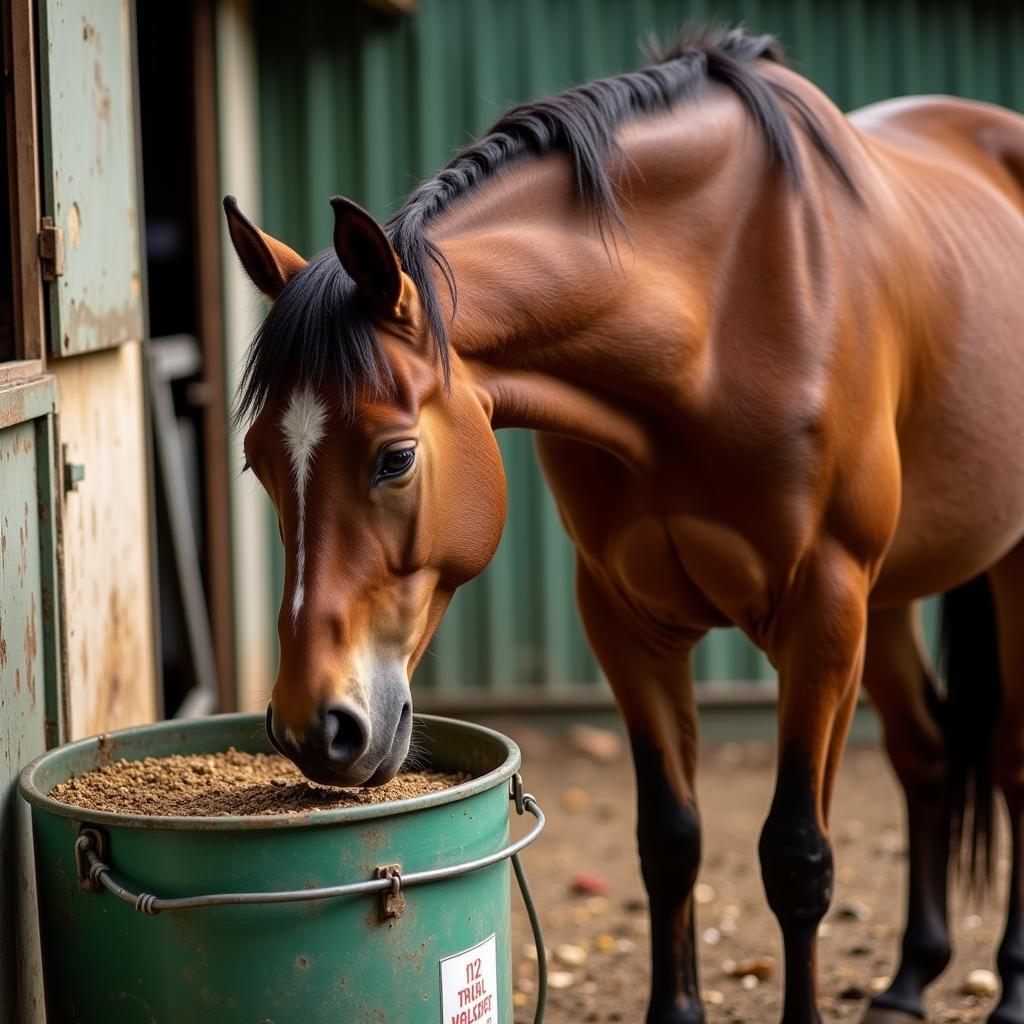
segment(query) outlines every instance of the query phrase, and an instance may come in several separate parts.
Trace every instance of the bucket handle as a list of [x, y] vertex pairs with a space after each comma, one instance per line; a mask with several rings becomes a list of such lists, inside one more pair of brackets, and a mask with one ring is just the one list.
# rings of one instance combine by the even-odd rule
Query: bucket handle
[[530, 813], [537, 821], [527, 834], [497, 852], [459, 864], [401, 875], [390, 866], [374, 879], [319, 888], [265, 892], [208, 894], [188, 897], [168, 898], [130, 891], [111, 877], [111, 869], [103, 859], [107, 854], [107, 835], [95, 826], [84, 825], [75, 843], [74, 851], [81, 887], [93, 891], [105, 889], [143, 914], [155, 915], [163, 911], [191, 909], [212, 906], [292, 903], [354, 895], [371, 894], [396, 897], [406, 888], [459, 877], [510, 859], [525, 905], [534, 937], [538, 968], [538, 992], [534, 1024], [543, 1024], [547, 993], [547, 963], [541, 928], [519, 853], [537, 839], [545, 827], [546, 817], [532, 794], [524, 793], [521, 776], [517, 773], [512, 777], [509, 798], [515, 803], [517, 814]]

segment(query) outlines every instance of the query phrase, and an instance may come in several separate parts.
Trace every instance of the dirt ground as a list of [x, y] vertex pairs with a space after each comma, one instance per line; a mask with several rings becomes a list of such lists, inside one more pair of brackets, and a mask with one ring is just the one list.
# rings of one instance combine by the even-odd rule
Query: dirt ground
[[[497, 725], [519, 742], [524, 754], [523, 780], [548, 815], [548, 830], [523, 858], [539, 909], [556, 986], [549, 993], [547, 1024], [643, 1021], [649, 976], [646, 907], [634, 842], [635, 801], [631, 768], [625, 749], [609, 763], [599, 763], [574, 751], [563, 739], [517, 720]], [[773, 750], [764, 743], [706, 745], [702, 752], [699, 792], [704, 831], [704, 855], [697, 896], [700, 971], [709, 1024], [771, 1024], [778, 1019], [782, 980], [780, 935], [763, 896], [756, 855], [757, 836], [769, 806], [773, 782]], [[900, 795], [883, 754], [872, 746], [849, 747], [837, 785], [833, 816], [837, 881], [832, 908], [821, 928], [819, 988], [823, 1021], [859, 1020], [870, 994], [884, 984], [895, 966], [904, 912], [905, 856]], [[958, 893], [950, 904], [956, 958], [930, 991], [927, 1005], [931, 1024], [983, 1022], [996, 1000], [962, 994], [961, 988], [970, 970], [993, 968], [1000, 931], [1008, 858], [1000, 846], [998, 883], [991, 899], [977, 904]], [[532, 1022], [536, 974], [528, 921], [518, 896], [513, 897], [515, 1024]], [[731, 977], [729, 964], [753, 957], [775, 959], [764, 981]], [[608, 886], [605, 895], [573, 893], [572, 881], [583, 873]]]

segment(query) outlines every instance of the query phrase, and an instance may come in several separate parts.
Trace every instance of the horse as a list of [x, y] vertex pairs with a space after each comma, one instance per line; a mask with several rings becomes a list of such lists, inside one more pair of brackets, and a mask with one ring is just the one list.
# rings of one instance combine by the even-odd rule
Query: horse
[[[989, 1024], [1024, 1023], [1024, 160], [1024, 118], [994, 106], [948, 98], [896, 99], [847, 115], [787, 65], [775, 38], [721, 28], [687, 33], [643, 68], [514, 108], [411, 195], [385, 226], [347, 198], [333, 197], [333, 247], [307, 260], [257, 227], [226, 197], [227, 227], [243, 269], [271, 305], [249, 348], [236, 402], [246, 461], [276, 508], [287, 565], [278, 626], [282, 659], [266, 715], [270, 741], [314, 780], [337, 785], [379, 785], [397, 773], [410, 747], [412, 675], [456, 589], [486, 567], [502, 534], [507, 492], [495, 430], [528, 427], [576, 555], [577, 602], [590, 643], [620, 706], [636, 769], [638, 858], [649, 899], [652, 973], [647, 1024], [693, 1024], [704, 1020], [696, 969], [693, 891], [702, 841], [694, 787], [698, 728], [689, 652], [709, 628], [736, 625], [765, 651], [779, 674], [777, 783], [758, 846], [766, 899], [781, 928], [785, 957], [783, 1024], [817, 1023], [814, 942], [834, 886], [829, 813], [835, 775], [862, 682], [881, 716], [887, 752], [904, 791], [909, 830], [907, 919], [899, 970], [866, 1010], [866, 1024], [904, 1024], [924, 1018], [922, 992], [950, 960], [946, 889], [957, 867], [984, 881], [996, 793], [1003, 794], [1013, 834], [1009, 907], [998, 959], [1003, 991]], [[922, 596], [945, 593], [946, 675], [941, 685], [922, 645], [917, 610]]]

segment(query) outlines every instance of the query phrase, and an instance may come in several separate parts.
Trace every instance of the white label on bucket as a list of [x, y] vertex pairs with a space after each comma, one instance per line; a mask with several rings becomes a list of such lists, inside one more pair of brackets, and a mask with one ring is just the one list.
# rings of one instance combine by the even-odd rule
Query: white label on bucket
[[496, 964], [496, 936], [492, 935], [472, 948], [439, 960], [442, 1003], [442, 1024], [498, 1024], [498, 998]]

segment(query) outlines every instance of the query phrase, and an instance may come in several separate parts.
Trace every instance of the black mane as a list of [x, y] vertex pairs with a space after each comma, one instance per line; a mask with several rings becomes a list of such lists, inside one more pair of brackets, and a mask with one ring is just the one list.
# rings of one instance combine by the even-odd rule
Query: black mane
[[[802, 172], [798, 148], [782, 100], [793, 109], [816, 148], [850, 189], [857, 191], [820, 122], [804, 101], [791, 90], [758, 74], [757, 60], [784, 62], [782, 51], [773, 35], [749, 36], [741, 29], [715, 28], [683, 32], [672, 47], [652, 54], [653, 64], [639, 70], [587, 83], [555, 96], [511, 108], [483, 137], [460, 152], [441, 172], [419, 186], [385, 227], [405, 270], [416, 284], [447, 380], [449, 369], [448, 330], [432, 270], [436, 267], [449, 290], [454, 310], [456, 290], [452, 268], [425, 231], [431, 223], [497, 171], [521, 159], [564, 151], [573, 162], [579, 199], [590, 209], [602, 234], [622, 218], [610, 170], [617, 128], [633, 117], [666, 109], [715, 80], [726, 83], [740, 96], [766, 140], [772, 160], [780, 166], [795, 188], [801, 188]], [[331, 249], [319, 254], [286, 286], [256, 334], [247, 356], [235, 408], [239, 421], [257, 413], [273, 385], [294, 372], [300, 381], [319, 382], [328, 370], [336, 372], [346, 409], [352, 411], [358, 386], [386, 392], [392, 379], [369, 311]]]

